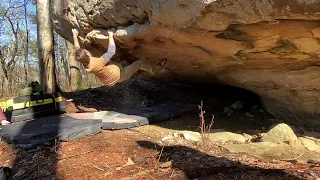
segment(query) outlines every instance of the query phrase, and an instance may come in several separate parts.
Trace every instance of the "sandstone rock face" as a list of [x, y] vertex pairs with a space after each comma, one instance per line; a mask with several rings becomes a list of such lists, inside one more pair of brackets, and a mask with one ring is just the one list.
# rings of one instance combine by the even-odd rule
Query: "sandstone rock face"
[[[229, 84], [250, 90], [258, 94], [267, 110], [277, 117], [300, 124], [309, 125], [316, 129], [320, 129], [319, 115], [320, 111], [320, 64], [319, 60], [320, 52], [320, 22], [320, 2], [315, 0], [197, 0], [96, 0], [86, 1], [54, 0], [53, 5], [53, 22], [55, 30], [63, 37], [72, 42], [71, 27], [79, 28], [81, 39], [81, 45], [96, 55], [100, 55], [107, 50], [108, 40], [97, 34], [111, 28], [117, 29], [116, 35], [119, 56], [117, 58], [131, 62], [138, 59], [146, 59], [153, 63], [157, 62], [162, 58], [169, 59], [166, 66], [174, 80], [214, 82]], [[148, 79], [156, 78], [147, 73], [142, 73], [141, 77]]]

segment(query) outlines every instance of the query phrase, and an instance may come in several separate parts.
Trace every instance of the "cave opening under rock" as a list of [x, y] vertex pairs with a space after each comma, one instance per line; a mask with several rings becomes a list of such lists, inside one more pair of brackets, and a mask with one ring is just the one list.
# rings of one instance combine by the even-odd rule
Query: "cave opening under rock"
[[206, 107], [211, 109], [210, 106], [214, 109], [218, 111], [224, 111], [225, 108], [228, 107], [241, 112], [245, 111], [249, 111], [252, 109], [256, 109], [260, 108], [262, 110], [263, 108], [259, 95], [251, 91], [237, 87], [223, 84], [209, 83], [211, 84], [203, 83], [196, 84], [188, 84], [189, 88], [186, 92], [195, 98], [194, 100], [202, 101]]
[[[274, 119], [263, 107], [257, 94], [247, 90], [229, 85], [219, 84], [195, 83], [189, 84], [178, 82], [155, 83], [137, 78], [133, 78], [126, 82], [120, 83], [113, 87], [107, 87], [103, 86], [98, 88], [89, 89], [73, 93], [69, 98], [75, 99], [75, 103], [94, 108], [98, 110], [114, 110], [124, 108], [135, 108], [143, 106], [150, 106], [164, 104], [172, 104], [174, 103], [195, 105], [195, 111], [177, 120], [176, 125], [169, 123], [170, 128], [185, 130], [196, 130], [199, 126], [199, 116], [200, 110], [196, 109], [203, 101], [203, 108], [205, 111], [205, 118], [208, 124], [211, 120], [213, 114], [215, 118], [215, 122], [213, 128], [221, 128], [234, 131], [243, 131], [249, 129], [268, 129]], [[159, 126], [166, 125], [160, 123]]]
[[[260, 100], [260, 96], [251, 91], [237, 87], [223, 84], [207, 83], [194, 83], [193, 84], [163, 85], [165, 86], [169, 86], [171, 91], [175, 93], [170, 100], [180, 103], [184, 103], [193, 104], [199, 106], [202, 101], [205, 114], [205, 120], [207, 125], [210, 123], [214, 114], [214, 122], [213, 129], [224, 129], [229, 131], [242, 133], [252, 131], [266, 132], [271, 126], [282, 121], [275, 118], [265, 110]], [[200, 110], [186, 118], [185, 124], [181, 127], [173, 127], [182, 130], [188, 129], [191, 130], [195, 130], [199, 125], [200, 120], [199, 117]], [[162, 103], [166, 103], [164, 97], [160, 97], [156, 102], [161, 103], [160, 101], [165, 101]]]

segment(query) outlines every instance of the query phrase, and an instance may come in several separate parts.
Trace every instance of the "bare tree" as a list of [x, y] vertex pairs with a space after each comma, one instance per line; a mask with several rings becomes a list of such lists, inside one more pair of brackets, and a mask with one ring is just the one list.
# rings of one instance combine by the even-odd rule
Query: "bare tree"
[[37, 20], [38, 24], [37, 28], [38, 36], [39, 60], [40, 72], [41, 83], [45, 90], [45, 92], [49, 93], [56, 92], [57, 88], [55, 71], [54, 52], [54, 42], [53, 33], [50, 14], [51, 6], [50, 8], [51, 3], [50, 0], [36, 0], [37, 16]]
[[[7, 32], [12, 34], [13, 38], [8, 45], [7, 45], [0, 47], [1, 51], [0, 55], [0, 59], [1, 69], [3, 74], [2, 85], [3, 86], [6, 86], [9, 91], [11, 91], [13, 82], [11, 80], [12, 75], [11, 74], [15, 66], [16, 62], [16, 57], [18, 52], [19, 44], [18, 40], [19, 22], [19, 9], [15, 9], [15, 12], [12, 12], [10, 7], [12, 7], [9, 0], [7, 10], [3, 13], [2, 20], [6, 20], [8, 24], [8, 28], [9, 27]], [[1, 21], [2, 24], [5, 21]], [[2, 93], [3, 91], [3, 87], [2, 88]]]
[[25, 49], [24, 55], [25, 55], [24, 63], [25, 75], [25, 82], [27, 85], [28, 81], [28, 73], [29, 65], [28, 58], [29, 52], [28, 54], [29, 44], [29, 32], [28, 25], [27, 12], [27, 8], [26, 4], [27, 0], [25, 0], [24, 13], [25, 17], [24, 15], [25, 20], [26, 36], [26, 40], [24, 49]]
[[[15, 58], [17, 54], [18, 50], [18, 38], [19, 22], [20, 21], [16, 20], [16, 27], [13, 21], [9, 16], [8, 14], [5, 16], [10, 26], [12, 32], [14, 36], [14, 39], [11, 45], [12, 45], [10, 52], [10, 59], [6, 64], [5, 57], [2, 55], [0, 58], [1, 63], [3, 72], [5, 77], [7, 81], [9, 81], [9, 77], [8, 72], [9, 72], [14, 68], [15, 62]], [[6, 50], [2, 49], [3, 53]], [[16, 18], [18, 18], [17, 16]]]

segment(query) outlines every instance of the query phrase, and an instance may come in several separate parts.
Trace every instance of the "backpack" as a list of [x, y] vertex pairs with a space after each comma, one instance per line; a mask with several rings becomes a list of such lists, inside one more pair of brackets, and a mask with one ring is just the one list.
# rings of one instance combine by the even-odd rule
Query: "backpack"
[[32, 82], [26, 87], [20, 90], [20, 96], [25, 96], [36, 95], [43, 94], [43, 89], [41, 85], [40, 85], [38, 81], [33, 81], [35, 82]]

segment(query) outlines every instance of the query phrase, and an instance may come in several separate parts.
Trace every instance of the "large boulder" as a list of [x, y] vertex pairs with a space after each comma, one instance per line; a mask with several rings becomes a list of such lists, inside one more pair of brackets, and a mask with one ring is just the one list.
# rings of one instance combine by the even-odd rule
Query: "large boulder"
[[[174, 80], [223, 83], [243, 88], [258, 94], [267, 110], [277, 117], [300, 124], [309, 125], [314, 128], [320, 129], [319, 115], [320, 111], [320, 69], [319, 64], [320, 46], [319, 42], [320, 34], [319, 20], [320, 2], [312, 0], [222, 0], [218, 1], [214, 0], [93, 0], [89, 1], [83, 0], [74, 1], [66, 0], [54, 0], [53, 5], [53, 24], [55, 31], [63, 37], [72, 42], [71, 27], [79, 28], [81, 39], [81, 45], [85, 47], [95, 55], [100, 55], [105, 52], [108, 44], [107, 37], [102, 34], [110, 28], [116, 28], [116, 32], [119, 58], [130, 62], [140, 59], [146, 59], [153, 63], [162, 58], [169, 59], [166, 66]], [[140, 77], [147, 79], [159, 77], [143, 72]]]
[[280, 143], [287, 143], [292, 146], [299, 146], [300, 144], [297, 137], [293, 131], [287, 124], [282, 123], [277, 125], [268, 131], [261, 139], [261, 141], [265, 142]]
[[314, 151], [310, 151], [301, 146], [302, 147], [293, 148], [290, 146], [286, 144], [281, 144], [269, 142], [257, 142], [259, 143], [237, 144], [231, 144], [221, 145], [222, 148], [227, 150], [232, 153], [238, 153], [242, 154], [245, 153], [255, 157], [263, 161], [269, 160], [271, 161], [278, 160], [291, 162], [306, 163], [309, 161], [314, 161], [316, 162], [320, 160], [320, 156], [318, 152]]

